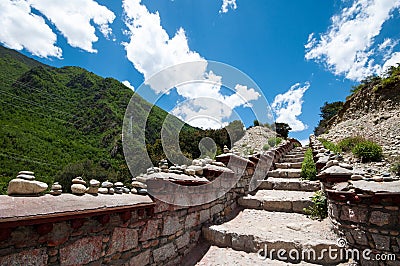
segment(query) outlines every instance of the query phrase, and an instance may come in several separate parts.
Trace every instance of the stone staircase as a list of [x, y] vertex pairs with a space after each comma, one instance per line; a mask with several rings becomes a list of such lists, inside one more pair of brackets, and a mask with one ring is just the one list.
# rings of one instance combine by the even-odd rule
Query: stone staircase
[[[300, 179], [301, 163], [303, 161], [306, 148], [298, 147], [293, 149], [282, 157], [280, 161], [274, 164], [274, 168], [260, 184], [256, 192], [240, 198], [238, 202], [243, 209], [236, 217], [229, 221], [219, 225], [213, 225], [203, 229], [203, 237], [211, 245], [197, 265], [322, 265], [336, 265], [340, 263], [339, 258], [330, 258], [326, 255], [321, 257], [322, 249], [336, 248], [338, 236], [334, 234], [327, 219], [321, 222], [309, 219], [303, 212], [303, 208], [310, 206], [313, 192], [320, 189], [319, 181], [304, 181]], [[280, 249], [286, 251], [285, 255], [277, 254]]]

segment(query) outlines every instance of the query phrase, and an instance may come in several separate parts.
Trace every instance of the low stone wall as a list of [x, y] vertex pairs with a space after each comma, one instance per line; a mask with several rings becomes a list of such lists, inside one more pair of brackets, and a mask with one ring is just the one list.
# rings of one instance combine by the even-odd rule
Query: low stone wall
[[[400, 181], [388, 182], [376, 182], [363, 180], [355, 171], [343, 167], [351, 166], [340, 162], [334, 163], [338, 156], [331, 154], [326, 155], [327, 150], [323, 148], [321, 143], [312, 135], [310, 141], [319, 174], [319, 180], [323, 183], [322, 188], [326, 191], [328, 206], [328, 216], [332, 223], [335, 232], [346, 239], [349, 249], [353, 249], [358, 250], [359, 258], [354, 258], [361, 266], [389, 265], [387, 266], [400, 265]], [[355, 176], [358, 180], [352, 180]], [[367, 256], [371, 260], [366, 260]]]
[[[399, 208], [400, 202], [400, 193], [381, 193], [345, 192], [331, 190], [327, 190], [328, 200], [328, 210], [329, 216], [334, 226], [335, 231], [346, 238], [349, 248], [353, 248], [360, 251], [360, 261], [361, 265], [400, 265], [400, 212]], [[374, 261], [368, 261], [363, 258], [362, 253], [368, 249], [372, 251], [371, 257], [374, 258], [375, 254], [396, 254], [396, 260], [392, 261], [388, 260], [380, 262]]]
[[[203, 225], [221, 223], [237, 208], [237, 202], [239, 198], [247, 194], [250, 181], [253, 175], [256, 164], [249, 160], [237, 157], [233, 158], [231, 176], [235, 176], [235, 165], [245, 166], [245, 170], [236, 185], [215, 200], [198, 206], [181, 206], [171, 205], [155, 199], [151, 199], [147, 196], [136, 196], [134, 200], [128, 201], [120, 200], [132, 195], [103, 195], [95, 196], [89, 195], [79, 196], [64, 194], [56, 197], [48, 195], [40, 197], [20, 197], [0, 196], [0, 265], [101, 265], [105, 264], [122, 265], [178, 265], [182, 258], [197, 244]], [[277, 148], [276, 156], [281, 156], [284, 152], [293, 148], [294, 144], [290, 142]], [[221, 181], [220, 186], [225, 186]]]

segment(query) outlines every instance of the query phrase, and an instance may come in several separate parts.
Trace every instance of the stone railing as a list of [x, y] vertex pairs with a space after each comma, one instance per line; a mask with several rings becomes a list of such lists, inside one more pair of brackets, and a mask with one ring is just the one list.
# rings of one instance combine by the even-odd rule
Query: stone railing
[[384, 182], [374, 182], [367, 178], [364, 178], [359, 172], [348, 165], [337, 160], [337, 156], [326, 151], [320, 142], [313, 136], [310, 136], [310, 142], [319, 173], [318, 177], [327, 196], [328, 208], [328, 215], [332, 223], [335, 232], [346, 239], [349, 249], [358, 250], [358, 255], [352, 257], [361, 265], [400, 265], [400, 190], [400, 181]]
[[[396, 182], [398, 187], [393, 187], [393, 184], [382, 186], [380, 183], [370, 182], [366, 186], [365, 181], [353, 181], [352, 186], [356, 191], [347, 191], [327, 190], [328, 202], [328, 210], [329, 216], [334, 226], [335, 231], [346, 238], [349, 248], [358, 250], [360, 255], [359, 259], [360, 265], [399, 265], [400, 259], [400, 213], [399, 209], [400, 203], [400, 182]], [[385, 258], [382, 262], [371, 261], [366, 259], [362, 254], [370, 250], [372, 254], [366, 254], [370, 258], [374, 259]]]
[[[190, 206], [190, 201], [184, 206], [171, 205], [151, 197], [132, 194], [95, 196], [86, 194], [82, 196], [63, 194], [59, 196], [22, 197], [0, 196], [0, 265], [99, 265], [103, 264], [124, 265], [178, 265], [184, 256], [197, 245], [203, 225], [220, 223], [228, 219], [237, 208], [238, 199], [247, 194], [250, 181], [254, 174], [257, 160], [253, 158], [253, 161], [232, 155], [225, 155], [220, 158], [221, 162], [228, 159], [232, 161], [224, 179], [215, 184], [215, 200], [196, 206]], [[243, 167], [238, 182], [221, 196], [218, 191], [230, 184], [229, 179], [236, 175], [240, 167]], [[291, 141], [276, 148], [275, 156], [280, 156], [295, 146]], [[205, 184], [201, 182], [193, 194], [186, 199], [198, 197], [211, 192], [202, 190]], [[149, 192], [153, 185], [148, 184]], [[164, 189], [158, 185], [155, 189]], [[216, 175], [211, 170], [209, 175]]]

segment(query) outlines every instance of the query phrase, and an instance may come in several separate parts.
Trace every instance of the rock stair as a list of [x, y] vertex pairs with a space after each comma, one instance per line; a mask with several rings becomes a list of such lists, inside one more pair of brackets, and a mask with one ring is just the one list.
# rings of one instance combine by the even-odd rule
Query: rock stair
[[313, 192], [296, 191], [276, 190], [260, 190], [254, 195], [248, 195], [244, 197], [239, 199], [239, 204], [245, 208], [256, 209], [260, 209], [269, 211], [290, 212], [303, 213], [303, 208], [309, 207], [312, 204], [310, 199], [313, 195]]
[[[203, 237], [212, 245], [197, 265], [322, 265], [339, 265], [339, 259], [330, 258], [326, 255], [320, 258], [321, 250], [331, 248], [338, 249], [337, 242], [338, 236], [333, 233], [330, 222], [326, 219], [322, 222], [309, 219], [303, 212], [303, 208], [310, 206], [313, 192], [320, 189], [319, 181], [305, 181], [300, 179], [301, 163], [304, 157], [305, 148], [295, 148], [283, 156], [280, 162], [275, 163], [275, 169], [269, 172], [266, 179], [260, 182], [257, 192], [240, 198], [238, 204], [245, 208], [235, 218], [222, 224], [203, 228]], [[280, 249], [286, 250], [286, 258], [279, 258], [276, 251]], [[298, 252], [299, 256], [288, 256], [288, 252]], [[268, 259], [262, 256], [267, 249]], [[309, 252], [311, 248], [315, 252], [316, 256]]]

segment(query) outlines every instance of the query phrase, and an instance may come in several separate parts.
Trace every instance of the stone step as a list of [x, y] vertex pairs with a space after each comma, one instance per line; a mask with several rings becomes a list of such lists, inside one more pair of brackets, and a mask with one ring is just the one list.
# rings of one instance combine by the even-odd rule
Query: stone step
[[238, 199], [238, 204], [246, 208], [253, 209], [261, 209], [269, 211], [286, 212], [304, 213], [303, 208], [309, 207], [312, 204], [311, 199], [314, 193], [312, 192], [297, 191], [275, 190], [258, 190], [255, 195], [248, 195]]
[[[273, 248], [276, 252], [272, 254], [272, 258], [277, 260], [277, 255], [276, 250], [283, 249], [290, 262], [298, 262], [302, 261], [324, 265], [338, 263], [340, 262], [340, 256], [329, 258], [327, 252], [322, 253], [324, 249], [340, 249], [336, 244], [338, 236], [334, 234], [328, 219], [321, 221], [311, 220], [304, 215], [295, 213], [271, 212], [261, 210], [245, 209], [236, 217], [230, 221], [220, 225], [213, 225], [209, 227], [203, 227], [203, 237], [213, 245], [232, 248], [236, 250], [241, 251], [256, 253], [263, 249], [267, 255], [271, 254]], [[292, 258], [295, 256], [296, 252], [301, 255], [296, 259], [289, 259], [288, 254], [292, 254]], [[316, 257], [313, 256], [313, 251], [315, 251]], [[266, 265], [275, 265], [273, 264], [263, 264]], [[338, 251], [338, 255], [342, 251]]]
[[298, 162], [302, 163], [304, 159], [304, 157], [299, 157], [301, 158], [282, 158], [281, 157], [280, 162], [285, 163], [300, 163]]
[[302, 163], [300, 162], [296, 163], [275, 163], [275, 167], [278, 169], [287, 169], [291, 168], [296, 169], [301, 169]]
[[269, 177], [280, 178], [300, 178], [301, 176], [301, 169], [276, 169], [268, 172], [267, 176]]
[[247, 253], [243, 251], [239, 251], [228, 248], [223, 248], [215, 246], [211, 246], [206, 253], [202, 258], [195, 266], [209, 266], [213, 265], [224, 266], [240, 265], [245, 266], [245, 265], [264, 266], [268, 265], [281, 266], [295, 265], [302, 266], [313, 266], [318, 264], [313, 264], [305, 262], [302, 262], [298, 264], [294, 264], [292, 263], [269, 259], [255, 253]]
[[294, 158], [304, 158], [304, 154], [303, 153], [301, 154], [287, 154], [283, 156], [283, 159]]
[[273, 190], [278, 190], [301, 191], [310, 191], [310, 192], [319, 190], [320, 188], [320, 183], [319, 181], [315, 181], [301, 180], [297, 178], [269, 178], [261, 181], [259, 186], [258, 189]]

